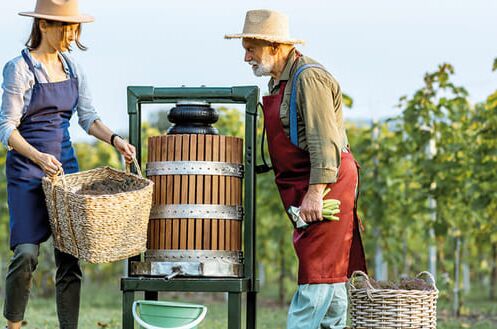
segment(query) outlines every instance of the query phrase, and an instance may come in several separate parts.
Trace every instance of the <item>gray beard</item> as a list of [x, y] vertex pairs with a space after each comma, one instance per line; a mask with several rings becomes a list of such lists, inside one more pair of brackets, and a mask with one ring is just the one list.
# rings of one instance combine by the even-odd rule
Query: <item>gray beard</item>
[[253, 72], [255, 76], [259, 77], [266, 76], [270, 76], [271, 70], [272, 72], [273, 64], [271, 63], [265, 63], [263, 59], [261, 62], [262, 63], [253, 62], [253, 61], [248, 63], [251, 65], [256, 64], [256, 67], [252, 67]]

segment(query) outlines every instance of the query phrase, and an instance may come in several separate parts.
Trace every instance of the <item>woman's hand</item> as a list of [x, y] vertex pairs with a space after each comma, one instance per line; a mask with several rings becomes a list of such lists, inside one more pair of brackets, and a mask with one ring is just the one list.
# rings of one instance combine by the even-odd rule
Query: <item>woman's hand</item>
[[43, 171], [47, 176], [52, 177], [58, 174], [62, 166], [61, 162], [57, 160], [57, 158], [51, 154], [39, 152], [34, 158], [33, 160]]
[[117, 150], [123, 155], [127, 163], [131, 163], [136, 155], [136, 151], [134, 146], [130, 144], [125, 140], [117, 136], [114, 140], [114, 145]]

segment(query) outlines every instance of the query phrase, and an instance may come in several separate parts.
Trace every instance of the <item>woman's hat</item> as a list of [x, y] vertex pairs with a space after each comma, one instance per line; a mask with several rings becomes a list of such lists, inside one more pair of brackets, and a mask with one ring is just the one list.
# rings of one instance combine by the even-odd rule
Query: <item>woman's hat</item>
[[79, 11], [78, 0], [37, 0], [36, 7], [34, 12], [20, 12], [19, 15], [49, 20], [72, 23], [86, 23], [94, 21], [94, 17], [87, 15], [82, 15]]
[[225, 35], [225, 39], [242, 38], [246, 38], [263, 40], [276, 43], [289, 44], [300, 44], [305, 42], [302, 40], [289, 38], [289, 20], [287, 16], [279, 12], [268, 10], [252, 10], [247, 12], [242, 34], [233, 34]]

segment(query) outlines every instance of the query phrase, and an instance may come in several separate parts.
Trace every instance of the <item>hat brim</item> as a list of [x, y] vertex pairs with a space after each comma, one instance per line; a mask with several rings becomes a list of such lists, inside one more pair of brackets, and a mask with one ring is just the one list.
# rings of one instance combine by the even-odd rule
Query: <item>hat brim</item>
[[237, 39], [246, 38], [253, 39], [262, 40], [275, 43], [288, 44], [304, 44], [304, 41], [299, 39], [283, 39], [275, 36], [260, 34], [254, 34], [243, 33], [239, 34], [233, 34], [225, 35], [224, 38], [227, 39]]
[[95, 21], [94, 17], [88, 15], [70, 16], [61, 16], [49, 15], [41, 14], [34, 12], [19, 12], [21, 13], [17, 13], [21, 16], [30, 17], [49, 20], [62, 22], [75, 23], [89, 23]]

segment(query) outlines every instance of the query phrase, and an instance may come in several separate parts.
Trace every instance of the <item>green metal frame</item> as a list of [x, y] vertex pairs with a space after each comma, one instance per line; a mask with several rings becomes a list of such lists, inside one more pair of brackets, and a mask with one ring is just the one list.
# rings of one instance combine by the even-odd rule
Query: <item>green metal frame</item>
[[[256, 276], [256, 255], [255, 194], [256, 175], [255, 171], [256, 157], [256, 137], [257, 107], [259, 99], [259, 88], [255, 86], [225, 87], [218, 88], [202, 87], [157, 88], [148, 86], [128, 86], [127, 91], [127, 101], [129, 120], [129, 140], [136, 148], [138, 161], [141, 167], [141, 124], [142, 104], [175, 103], [180, 100], [203, 100], [214, 103], [246, 104], [245, 127], [245, 166], [244, 189], [244, 230], [243, 234], [244, 254], [244, 276], [240, 278], [175, 278], [168, 281], [158, 278], [136, 277], [125, 276], [121, 280], [121, 289], [123, 293], [123, 329], [133, 329], [134, 325], [131, 309], [136, 291], [143, 291], [146, 299], [158, 299], [158, 291], [228, 292], [228, 329], [241, 329], [242, 305], [241, 301], [242, 293], [247, 293], [246, 314], [246, 329], [256, 329], [256, 296], [258, 289], [258, 282]], [[128, 259], [128, 273], [130, 273], [130, 261], [140, 261], [140, 255]]]

